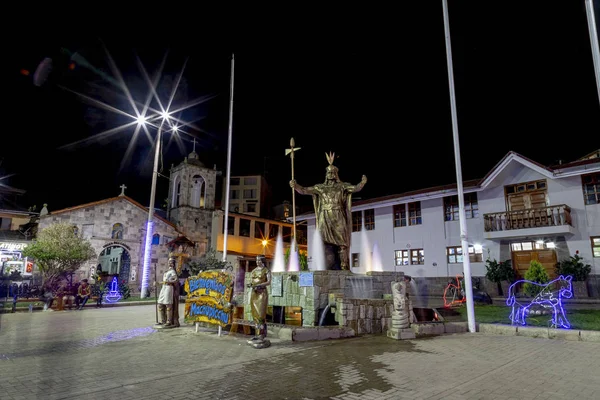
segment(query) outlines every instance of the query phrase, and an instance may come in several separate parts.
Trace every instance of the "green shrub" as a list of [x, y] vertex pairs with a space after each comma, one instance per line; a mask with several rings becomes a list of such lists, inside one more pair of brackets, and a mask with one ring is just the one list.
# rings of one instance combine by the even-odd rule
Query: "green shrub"
[[512, 267], [512, 264], [510, 259], [503, 262], [499, 262], [495, 259], [491, 260], [488, 255], [488, 257], [486, 260], [486, 279], [497, 284], [498, 290], [498, 294], [502, 296], [503, 295], [503, 291], [500, 283], [503, 281], [507, 281], [513, 283], [516, 279], [516, 273]]
[[[527, 280], [543, 284], [549, 281], [548, 275], [543, 266], [540, 262], [536, 260], [531, 260], [529, 269], [526, 272], [524, 278]], [[537, 295], [541, 290], [540, 286], [528, 283], [524, 283], [524, 290], [526, 294], [533, 297]]]
[[569, 259], [563, 260], [557, 263], [555, 268], [557, 275], [569, 276], [567, 275], [573, 276], [573, 281], [586, 281], [588, 277], [591, 272], [591, 265], [582, 263], [583, 258], [578, 255], [578, 250], [573, 257], [572, 255]]

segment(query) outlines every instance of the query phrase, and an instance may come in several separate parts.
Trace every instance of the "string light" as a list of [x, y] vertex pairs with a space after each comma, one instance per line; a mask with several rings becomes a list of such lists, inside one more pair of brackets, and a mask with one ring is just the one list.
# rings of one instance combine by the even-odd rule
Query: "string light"
[[[526, 325], [526, 318], [531, 312], [530, 308], [536, 304], [547, 309], [551, 308], [553, 313], [551, 321], [553, 327], [559, 327], [565, 329], [570, 329], [571, 325], [566, 316], [562, 303], [562, 298], [570, 298], [573, 296], [572, 285], [572, 276], [566, 276], [560, 275], [559, 277], [547, 283], [540, 283], [528, 280], [520, 280], [513, 283], [509, 288], [509, 295], [506, 301], [507, 306], [511, 306], [512, 310], [509, 318], [513, 324], [517, 324]], [[517, 301], [515, 295], [515, 288], [521, 283], [525, 283], [541, 287], [541, 291], [527, 304], [523, 304]], [[557, 291], [552, 289], [557, 281], [559, 282]]]

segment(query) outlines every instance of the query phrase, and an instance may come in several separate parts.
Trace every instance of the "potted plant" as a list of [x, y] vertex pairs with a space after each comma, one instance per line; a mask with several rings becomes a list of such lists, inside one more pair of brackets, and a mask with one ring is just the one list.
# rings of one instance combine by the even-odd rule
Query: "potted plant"
[[556, 264], [555, 270], [557, 275], [572, 276], [573, 293], [574, 297], [589, 297], [589, 292], [587, 286], [587, 281], [588, 277], [591, 272], [591, 265], [583, 263], [583, 258], [579, 255], [579, 251], [576, 251], [575, 254], [567, 259], [560, 261]]

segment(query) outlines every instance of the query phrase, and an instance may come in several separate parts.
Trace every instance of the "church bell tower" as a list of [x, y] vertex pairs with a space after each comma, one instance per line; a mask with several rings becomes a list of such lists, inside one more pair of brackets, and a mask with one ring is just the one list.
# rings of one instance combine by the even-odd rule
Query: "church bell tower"
[[173, 223], [191, 240], [197, 243], [199, 252], [203, 253], [211, 246], [212, 218], [215, 206], [216, 182], [218, 173], [216, 169], [206, 168], [204, 164], [199, 160], [198, 155], [195, 151], [195, 141], [193, 150], [181, 163], [170, 170], [170, 180], [168, 196], [168, 219]]

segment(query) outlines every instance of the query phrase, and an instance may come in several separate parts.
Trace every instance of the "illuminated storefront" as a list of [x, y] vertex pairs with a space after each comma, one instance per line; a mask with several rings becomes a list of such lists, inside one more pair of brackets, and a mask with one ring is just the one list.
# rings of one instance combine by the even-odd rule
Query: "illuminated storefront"
[[34, 265], [33, 262], [22, 256], [22, 252], [28, 244], [27, 242], [0, 242], [0, 271], [4, 274], [9, 274], [14, 271], [19, 271], [24, 279], [31, 279], [33, 274]]

